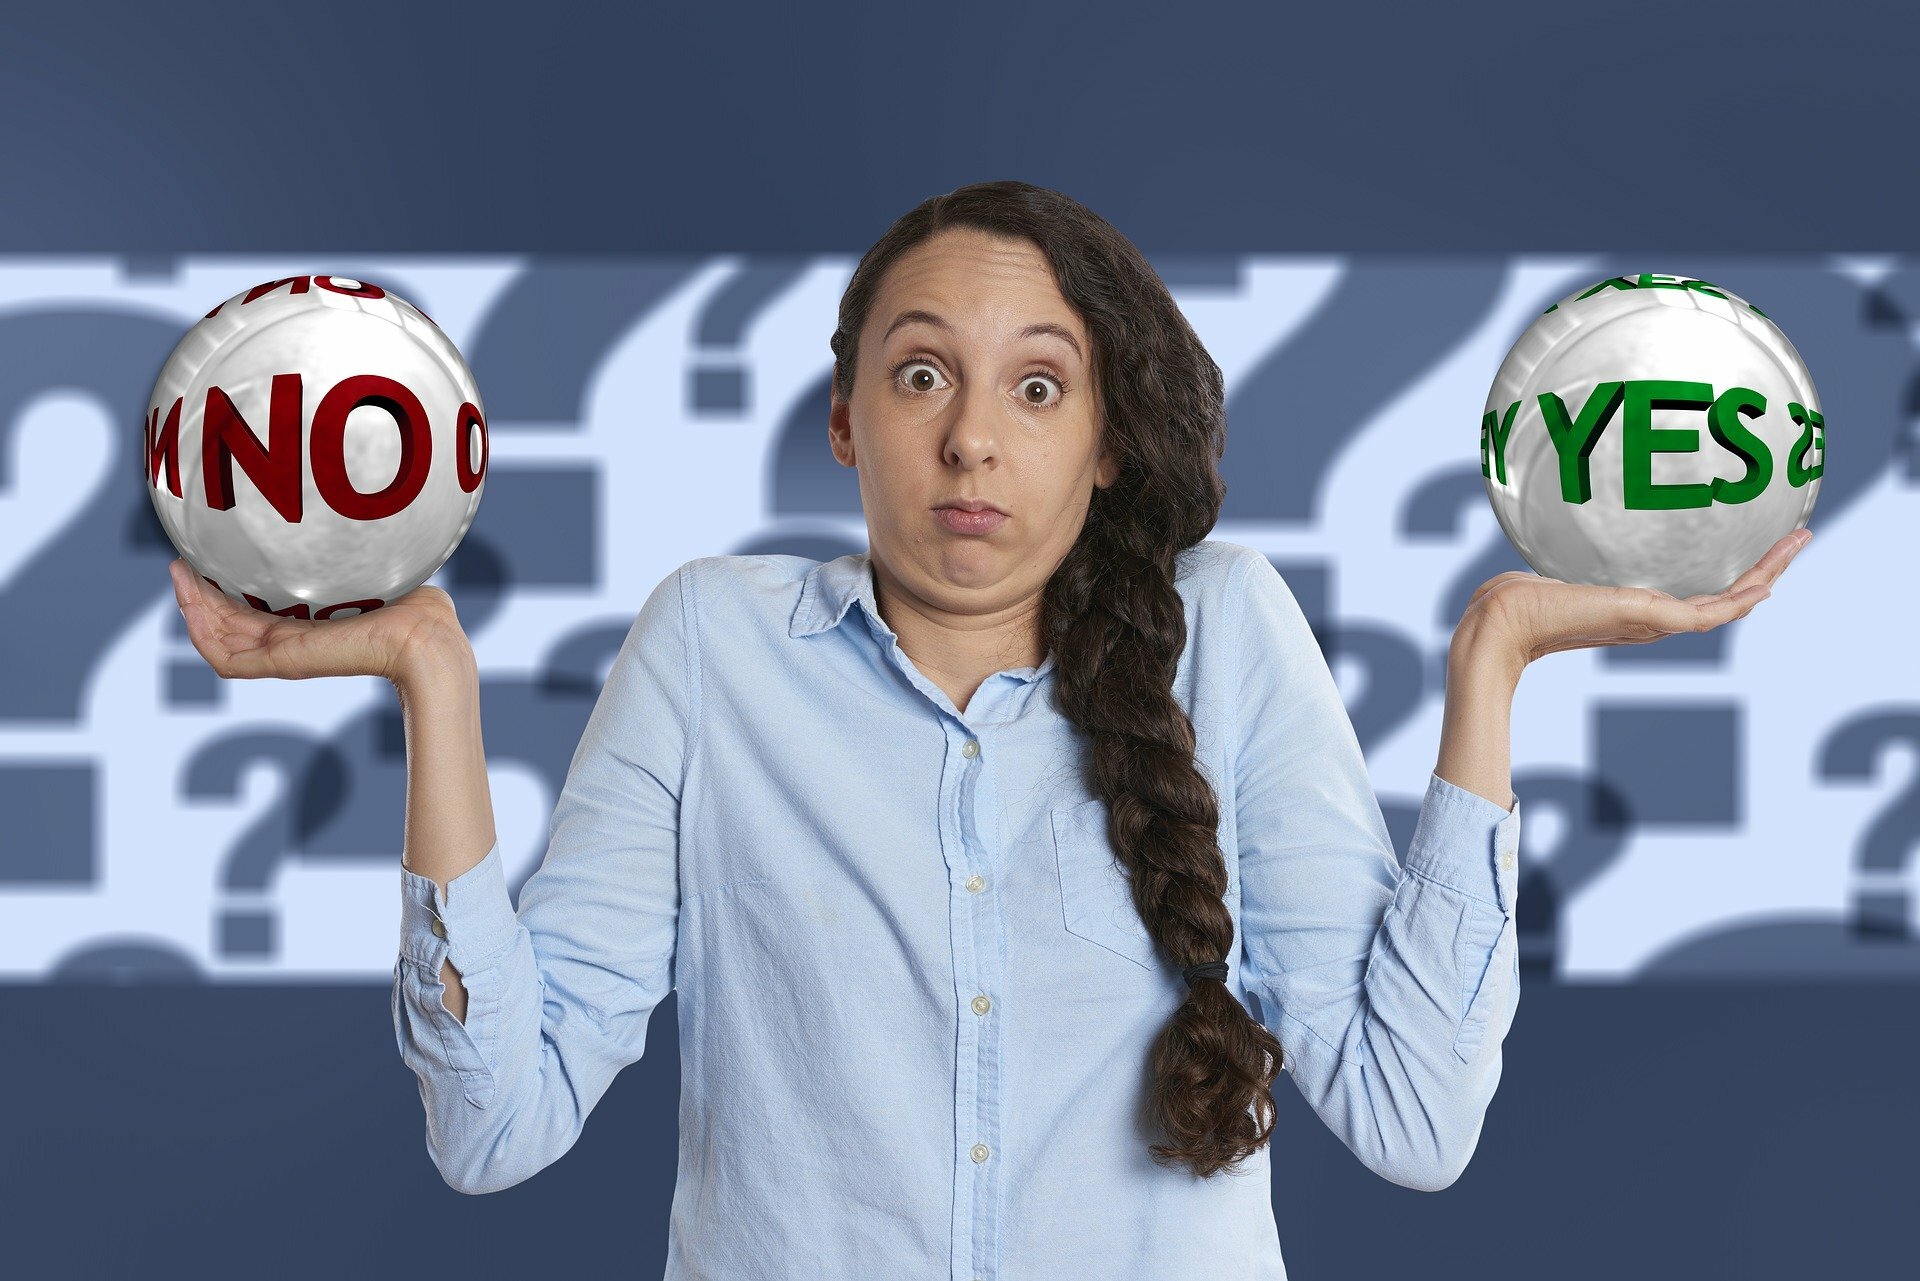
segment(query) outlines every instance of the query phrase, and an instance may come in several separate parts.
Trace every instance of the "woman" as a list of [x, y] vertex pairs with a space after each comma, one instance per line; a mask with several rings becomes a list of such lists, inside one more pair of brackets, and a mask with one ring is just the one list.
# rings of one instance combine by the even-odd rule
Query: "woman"
[[[1809, 534], [1786, 537], [1725, 594], [1688, 600], [1504, 573], [1479, 588], [1452, 639], [1439, 757], [1405, 861], [1396, 860], [1350, 721], [1296, 601], [1264, 555], [1208, 538], [1222, 503], [1223, 379], [1161, 282], [1127, 239], [1072, 199], [1021, 182], [967, 186], [911, 210], [863, 257], [841, 301], [828, 443], [857, 472], [871, 550], [822, 564], [788, 556], [708, 557], [685, 564], [653, 591], [612, 666], [557, 804], [548, 851], [514, 908], [505, 887], [488, 796], [474, 659], [446, 594], [430, 586], [366, 617], [319, 626], [245, 611], [174, 567], [194, 644], [225, 677], [385, 674], [405, 708], [408, 764], [402, 941], [392, 1005], [400, 1052], [420, 1079], [431, 1157], [452, 1186], [471, 1193], [510, 1187], [564, 1154], [620, 1068], [640, 1058], [652, 1009], [676, 989], [684, 1068], [668, 1267], [669, 1277], [1284, 1277], [1266, 1162], [1280, 1070], [1364, 1163], [1398, 1184], [1437, 1190], [1455, 1179], [1475, 1147], [1517, 998], [1514, 905], [1519, 814], [1509, 786], [1508, 710], [1521, 669], [1545, 652], [1709, 629], [1747, 614]], [[1004, 515], [974, 518], [941, 507], [986, 503]]]

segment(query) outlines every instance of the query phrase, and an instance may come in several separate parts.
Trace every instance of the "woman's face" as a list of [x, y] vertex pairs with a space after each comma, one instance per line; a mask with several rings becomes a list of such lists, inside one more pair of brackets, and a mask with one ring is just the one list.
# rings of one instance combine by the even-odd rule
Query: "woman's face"
[[[856, 467], [876, 573], [937, 614], [1025, 616], [1081, 532], [1093, 487], [1111, 484], [1118, 469], [1099, 447], [1099, 413], [1088, 331], [1058, 290], [1046, 259], [1036, 246], [965, 228], [940, 232], [895, 261], [882, 283], [858, 340], [852, 401], [833, 400], [830, 442], [839, 462]], [[955, 533], [940, 522], [935, 505], [958, 498], [987, 500], [1009, 516], [986, 534]]]

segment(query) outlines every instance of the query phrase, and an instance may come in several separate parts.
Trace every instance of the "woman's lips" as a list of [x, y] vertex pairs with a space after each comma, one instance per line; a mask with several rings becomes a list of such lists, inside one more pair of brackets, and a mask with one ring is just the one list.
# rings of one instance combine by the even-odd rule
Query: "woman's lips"
[[975, 513], [952, 507], [934, 509], [935, 516], [949, 531], [960, 534], [983, 535], [995, 530], [1008, 518], [1006, 514], [989, 509]]

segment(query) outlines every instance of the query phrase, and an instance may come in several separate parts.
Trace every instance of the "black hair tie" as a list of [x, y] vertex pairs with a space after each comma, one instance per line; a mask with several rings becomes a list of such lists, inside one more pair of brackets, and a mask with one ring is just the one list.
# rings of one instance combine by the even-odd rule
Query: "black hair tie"
[[1187, 983], [1191, 986], [1197, 978], [1209, 978], [1225, 980], [1230, 969], [1226, 961], [1218, 960], [1186, 967], [1183, 971]]

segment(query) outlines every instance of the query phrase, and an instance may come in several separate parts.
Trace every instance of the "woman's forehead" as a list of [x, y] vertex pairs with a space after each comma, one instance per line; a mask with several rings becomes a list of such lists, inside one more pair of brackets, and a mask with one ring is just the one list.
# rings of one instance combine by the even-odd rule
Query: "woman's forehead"
[[1052, 335], [1077, 352], [1086, 351], [1085, 327], [1058, 289], [1046, 258], [1029, 242], [942, 233], [905, 255], [892, 266], [875, 300], [876, 340], [883, 342], [896, 331], [921, 328], [988, 341], [1017, 341]]
[[[1084, 359], [1084, 344], [1073, 329], [1058, 321], [1035, 321], [1022, 326], [1007, 337], [1010, 343], [1019, 343], [1031, 338], [1047, 338], [1056, 340], [1075, 355]], [[945, 316], [920, 308], [909, 308], [896, 315], [879, 337], [882, 343], [897, 331], [923, 326], [951, 335], [958, 335], [965, 326], [948, 320]], [[983, 320], [983, 325], [992, 322]]]
[[902, 253], [889, 269], [882, 290], [913, 288], [965, 280], [989, 282], [1002, 287], [1048, 288], [1057, 294], [1048, 260], [1036, 244], [1026, 239], [991, 235], [971, 228], [954, 228], [939, 232]]

